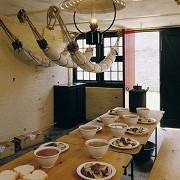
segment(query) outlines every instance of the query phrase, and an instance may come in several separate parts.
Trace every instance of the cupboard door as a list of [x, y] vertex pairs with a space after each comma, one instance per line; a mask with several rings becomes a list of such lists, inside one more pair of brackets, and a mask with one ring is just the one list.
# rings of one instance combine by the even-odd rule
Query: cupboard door
[[54, 122], [56, 123], [55, 126], [58, 127], [67, 128], [71, 128], [84, 121], [85, 121], [85, 88], [84, 84], [76, 83], [75, 83], [70, 86], [71, 85], [63, 85], [55, 86], [54, 89]]

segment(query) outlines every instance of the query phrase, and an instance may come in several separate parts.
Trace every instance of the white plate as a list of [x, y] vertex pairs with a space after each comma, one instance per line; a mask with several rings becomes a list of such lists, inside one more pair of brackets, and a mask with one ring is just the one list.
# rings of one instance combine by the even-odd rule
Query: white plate
[[[143, 127], [135, 126], [130, 126], [132, 127], [128, 127], [126, 131], [126, 133], [136, 135], [143, 135], [148, 133], [148, 129]], [[142, 131], [143, 132], [136, 132], [129, 130], [132, 128], [143, 128]]]
[[95, 119], [99, 122], [103, 122], [102, 121], [101, 117], [99, 117]]
[[109, 115], [113, 115], [118, 116], [117, 112], [113, 109], [112, 108], [111, 113], [109, 109], [108, 113]]
[[[131, 140], [134, 144], [135, 142], [135, 146], [130, 147], [128, 146], [123, 146], [125, 147], [121, 146], [115, 145], [112, 143], [118, 139], [121, 139], [119, 138], [114, 138], [109, 141], [110, 145], [116, 148], [121, 149], [133, 149], [139, 146], [139, 142], [137, 140], [130, 138], [128, 139], [132, 139]], [[129, 138], [124, 138], [127, 139]]]
[[109, 176], [99, 179], [102, 180], [107, 180], [111, 178], [115, 175], [116, 171], [116, 169], [110, 164], [103, 162], [87, 162], [85, 163], [84, 163], [78, 166], [76, 172], [77, 170], [77, 174], [81, 177], [86, 180], [93, 180], [96, 178], [90, 178], [85, 176], [81, 173], [81, 169], [86, 165], [90, 164], [90, 163], [94, 164], [99, 163], [99, 164], [108, 166], [111, 170], [111, 174]]
[[50, 142], [42, 144], [39, 148], [47, 146], [52, 143], [55, 143], [57, 146], [58, 147], [62, 150], [60, 151], [63, 152], [69, 149], [69, 145], [67, 143], [61, 142]]
[[143, 124], [152, 124], [156, 122], [156, 119], [152, 118], [149, 118], [147, 121], [143, 120], [142, 121], [138, 120], [138, 123]]
[[102, 126], [98, 125], [94, 125], [98, 128], [97, 129], [98, 132], [102, 130]]

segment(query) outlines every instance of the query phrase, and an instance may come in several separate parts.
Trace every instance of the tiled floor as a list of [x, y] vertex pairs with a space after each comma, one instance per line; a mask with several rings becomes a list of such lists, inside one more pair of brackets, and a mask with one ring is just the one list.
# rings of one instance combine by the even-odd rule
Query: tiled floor
[[[134, 179], [137, 180], [147, 180], [153, 164], [154, 160], [153, 156], [150, 161], [141, 161], [143, 162], [137, 161], [135, 161], [134, 166]], [[53, 128], [55, 129], [46, 134], [45, 139], [46, 142], [50, 141], [54, 141], [58, 138], [66, 134], [74, 129], [78, 127], [77, 125], [76, 127], [69, 129]], [[5, 158], [1, 160], [0, 161], [0, 165], [2, 165], [30, 151], [31, 150], [38, 148], [39, 145], [35, 145], [37, 146], [32, 147], [22, 150], [19, 151], [10, 157]], [[164, 136], [165, 130], [161, 128], [158, 128], [158, 150], [159, 148]], [[127, 180], [131, 179], [130, 176], [130, 167], [128, 167], [127, 170], [127, 175], [122, 176], [122, 180]], [[153, 133], [149, 140], [153, 142], [155, 141], [155, 137]]]

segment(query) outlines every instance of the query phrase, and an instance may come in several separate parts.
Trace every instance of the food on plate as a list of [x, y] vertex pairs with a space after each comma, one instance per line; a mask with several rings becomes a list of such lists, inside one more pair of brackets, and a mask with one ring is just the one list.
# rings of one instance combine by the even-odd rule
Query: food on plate
[[128, 129], [127, 127], [127, 132], [138, 133], [143, 133], [147, 132], [147, 129], [146, 129], [142, 127], [129, 127]]
[[83, 175], [89, 178], [99, 179], [107, 177], [110, 175], [111, 175], [112, 171], [112, 170], [109, 166], [98, 163], [88, 163], [90, 164], [86, 164], [81, 170], [82, 175]]
[[18, 174], [15, 172], [11, 170], [5, 170], [1, 172], [0, 175], [0, 180], [17, 180], [18, 178]]
[[108, 114], [113, 115], [118, 115], [116, 110], [112, 109], [110, 109], [108, 113]]
[[152, 123], [156, 121], [155, 119], [151, 118], [147, 118], [139, 117], [138, 122], [140, 122], [144, 123], [142, 122], [147, 123]]
[[119, 138], [112, 142], [113, 145], [121, 147], [131, 147], [136, 146], [136, 143], [132, 140], [130, 138], [126, 138], [122, 137], [120, 138]]
[[50, 143], [44, 146], [52, 146], [60, 148], [62, 150], [64, 150], [66, 147], [67, 146], [63, 143], [58, 142], [56, 143], [57, 142], [54, 142]]
[[33, 171], [32, 175], [31, 173], [24, 176], [23, 175], [23, 180], [47, 180], [48, 178], [48, 176], [44, 171], [40, 170], [37, 170]]
[[53, 142], [51, 143], [50, 143], [44, 146], [52, 146], [57, 147], [57, 143]]
[[34, 166], [27, 164], [28, 165], [23, 165], [16, 167], [13, 169], [18, 175], [22, 180], [23, 176], [27, 175], [28, 174], [33, 172], [34, 170]]

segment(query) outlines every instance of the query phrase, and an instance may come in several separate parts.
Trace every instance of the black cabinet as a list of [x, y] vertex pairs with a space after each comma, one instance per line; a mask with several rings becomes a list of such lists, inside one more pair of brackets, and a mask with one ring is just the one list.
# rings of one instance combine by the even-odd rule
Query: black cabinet
[[54, 86], [54, 119], [55, 125], [56, 127], [69, 128], [73, 127], [82, 122], [85, 121], [86, 117], [86, 113], [85, 92], [85, 84], [83, 83], [74, 83], [72, 84], [65, 84]]

